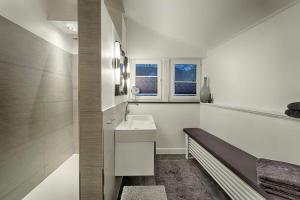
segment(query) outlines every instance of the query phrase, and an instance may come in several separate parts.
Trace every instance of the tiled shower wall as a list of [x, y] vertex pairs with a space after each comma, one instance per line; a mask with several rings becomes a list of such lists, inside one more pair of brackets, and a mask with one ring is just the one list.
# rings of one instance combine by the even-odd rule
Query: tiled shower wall
[[79, 152], [79, 122], [78, 103], [78, 55], [73, 55], [72, 62], [72, 73], [73, 91], [73, 129], [74, 143], [75, 153], [78, 154]]
[[0, 17], [0, 199], [20, 199], [44, 179], [74, 152], [75, 146], [73, 127], [73, 102], [72, 69], [72, 55], [43, 40], [32, 33], [26, 30], [2, 17]]

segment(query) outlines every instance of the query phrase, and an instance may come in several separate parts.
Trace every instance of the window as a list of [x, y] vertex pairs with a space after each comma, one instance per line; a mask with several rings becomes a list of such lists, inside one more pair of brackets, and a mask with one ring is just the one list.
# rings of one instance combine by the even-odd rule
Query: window
[[195, 64], [175, 64], [175, 83], [174, 81], [175, 87], [175, 96], [195, 96], [196, 94], [196, 83], [197, 85], [196, 78], [197, 65]]
[[158, 72], [158, 68], [157, 64], [136, 64], [136, 82], [135, 86], [139, 88], [140, 89], [140, 93], [136, 96], [157, 96], [157, 83], [158, 75], [157, 70]]
[[131, 85], [136, 87], [139, 89], [139, 93], [137, 95], [133, 95], [130, 91], [132, 101], [162, 101], [166, 102], [171, 101], [176, 102], [200, 102], [200, 59], [172, 59], [150, 60], [131, 60]]
[[132, 85], [138, 88], [139, 88], [139, 92], [140, 93], [135, 96], [136, 99], [144, 99], [148, 100], [155, 99], [159, 99], [161, 98], [160, 85], [160, 81], [161, 61], [155, 60], [134, 60], [132, 64], [133, 64], [132, 75]]
[[190, 59], [185, 59], [179, 60], [175, 59], [171, 61], [171, 90], [170, 99], [173, 100], [194, 101], [199, 101], [199, 93], [200, 87], [199, 82], [200, 61], [195, 59], [196, 60]]

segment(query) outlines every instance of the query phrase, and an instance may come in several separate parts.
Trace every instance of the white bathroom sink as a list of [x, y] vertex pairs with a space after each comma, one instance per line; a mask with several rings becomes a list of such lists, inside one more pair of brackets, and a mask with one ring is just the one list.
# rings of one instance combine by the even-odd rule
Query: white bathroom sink
[[154, 121], [152, 115], [128, 115], [127, 117], [127, 121], [123, 121], [116, 127], [115, 132], [115, 142], [140, 142], [155, 141], [156, 137], [156, 131], [157, 129]]

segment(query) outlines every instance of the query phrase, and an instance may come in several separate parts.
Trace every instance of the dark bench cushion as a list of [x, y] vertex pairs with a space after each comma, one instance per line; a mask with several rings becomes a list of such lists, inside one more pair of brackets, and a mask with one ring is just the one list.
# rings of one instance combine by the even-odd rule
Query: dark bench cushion
[[256, 162], [257, 158], [246, 152], [240, 149], [201, 129], [197, 128], [185, 128], [184, 131], [186, 133], [215, 157], [245, 182], [258, 192], [260, 194], [267, 199], [274, 199], [261, 189], [257, 183]]

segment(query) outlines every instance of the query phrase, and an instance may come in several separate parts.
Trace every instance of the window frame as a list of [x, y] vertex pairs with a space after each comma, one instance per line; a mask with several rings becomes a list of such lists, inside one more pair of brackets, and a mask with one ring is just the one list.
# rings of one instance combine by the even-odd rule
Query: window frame
[[[200, 93], [201, 79], [200, 75], [201, 75], [201, 59], [191, 58], [181, 59], [175, 58], [170, 60], [170, 89], [169, 100], [172, 101], [191, 102], [200, 102]], [[175, 93], [175, 65], [178, 64], [196, 64], [196, 95], [194, 96], [176, 96]]]
[[130, 98], [133, 100], [138, 100], [136, 101], [143, 100], [161, 100], [162, 98], [162, 60], [156, 59], [132, 59], [131, 62], [131, 86], [135, 86], [136, 84], [136, 64], [156, 64], [157, 66], [157, 96], [133, 96], [131, 92], [130, 93]]

